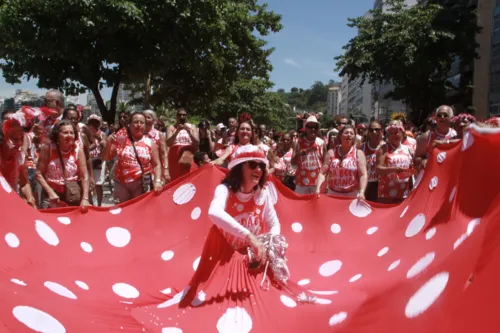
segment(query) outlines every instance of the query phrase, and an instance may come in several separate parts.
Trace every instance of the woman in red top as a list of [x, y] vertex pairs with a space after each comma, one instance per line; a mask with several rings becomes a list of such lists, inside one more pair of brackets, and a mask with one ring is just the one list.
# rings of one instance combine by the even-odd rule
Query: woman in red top
[[[37, 168], [37, 179], [42, 188], [42, 201], [41, 208], [51, 208], [68, 206], [68, 203], [63, 201], [65, 192], [65, 185], [67, 181], [76, 181], [81, 183], [81, 199], [80, 206], [85, 210], [89, 204], [88, 196], [89, 190], [89, 179], [86, 160], [83, 150], [79, 147], [75, 143], [78, 138], [78, 132], [73, 123], [68, 120], [62, 120], [55, 125], [52, 129], [50, 137], [51, 143], [42, 147], [39, 158]], [[61, 164], [61, 159], [64, 164]]]
[[248, 121], [244, 121], [239, 124], [236, 132], [236, 136], [234, 140], [234, 144], [229, 145], [226, 149], [223, 155], [219, 157], [219, 158], [212, 162], [215, 165], [222, 165], [226, 162], [230, 162], [234, 154], [238, 148], [243, 146], [250, 145], [254, 145], [256, 142], [256, 136], [255, 131], [256, 129], [252, 122]]
[[316, 187], [316, 193], [319, 195], [322, 183], [326, 180], [325, 174], [328, 175], [328, 194], [342, 196], [357, 197], [364, 201], [368, 175], [367, 177], [366, 159], [362, 150], [356, 148], [356, 132], [354, 127], [350, 124], [344, 126], [339, 132], [340, 144], [328, 151], [323, 163]]
[[161, 180], [161, 166], [159, 155], [158, 148], [152, 139], [145, 135], [146, 123], [146, 119], [143, 112], [134, 112], [131, 116], [127, 132], [128, 135], [123, 144], [118, 143], [116, 135], [112, 134], [108, 137], [108, 141], [103, 156], [104, 160], [109, 161], [117, 156], [117, 164], [115, 170], [115, 184], [114, 194], [116, 202], [121, 203], [139, 196], [150, 190], [151, 176], [152, 172], [154, 176], [153, 189], [159, 195], [163, 184]]
[[377, 153], [377, 159], [376, 170], [379, 177], [379, 183], [378, 192], [379, 202], [386, 203], [398, 203], [404, 200], [408, 195], [411, 189], [411, 177], [414, 173], [413, 162], [413, 154], [410, 148], [402, 143], [405, 131], [402, 122], [398, 120], [393, 120], [386, 129], [388, 136], [388, 142], [380, 147]]
[[376, 153], [380, 146], [384, 144], [383, 139], [383, 130], [381, 125], [379, 121], [375, 120], [369, 124], [367, 130], [366, 139], [364, 143], [361, 144], [357, 147], [364, 152], [366, 159], [367, 164], [368, 180], [367, 190], [365, 195], [367, 200], [376, 202], [378, 198], [378, 175], [376, 172]]
[[146, 134], [154, 141], [157, 146], [159, 151], [159, 155], [162, 166], [162, 172], [163, 180], [166, 182], [170, 181], [170, 176], [169, 172], [167, 151], [166, 138], [165, 134], [156, 129], [154, 125], [157, 121], [157, 117], [156, 113], [152, 110], [145, 110], [144, 114], [146, 118]]

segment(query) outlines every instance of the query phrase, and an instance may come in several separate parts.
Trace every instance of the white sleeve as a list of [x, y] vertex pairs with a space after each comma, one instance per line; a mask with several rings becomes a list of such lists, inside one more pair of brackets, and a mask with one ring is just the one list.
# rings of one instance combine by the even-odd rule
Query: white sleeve
[[208, 214], [212, 222], [223, 230], [236, 237], [241, 238], [246, 238], [251, 232], [239, 223], [230, 215], [225, 211], [226, 204], [229, 194], [229, 190], [227, 186], [222, 184], [218, 185], [215, 191], [214, 197], [211, 203]]
[[274, 235], [279, 235], [280, 233], [280, 223], [276, 213], [272, 199], [270, 194], [268, 190], [266, 190], [266, 201], [263, 214], [263, 217], [265, 224], [266, 222], [270, 233]]

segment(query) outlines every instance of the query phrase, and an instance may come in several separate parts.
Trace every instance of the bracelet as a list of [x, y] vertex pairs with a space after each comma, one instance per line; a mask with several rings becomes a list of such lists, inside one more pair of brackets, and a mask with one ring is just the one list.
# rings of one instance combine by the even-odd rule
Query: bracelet
[[160, 180], [155, 180], [155, 184], [156, 183], [162, 184], [162, 181]]

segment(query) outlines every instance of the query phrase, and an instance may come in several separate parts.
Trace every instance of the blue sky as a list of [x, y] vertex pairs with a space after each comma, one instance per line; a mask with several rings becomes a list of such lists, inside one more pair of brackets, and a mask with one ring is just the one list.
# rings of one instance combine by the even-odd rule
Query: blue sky
[[[271, 80], [276, 83], [274, 89], [283, 88], [288, 91], [293, 87], [308, 88], [316, 81], [327, 82], [331, 79], [338, 80], [338, 76], [334, 73], [335, 63], [333, 58], [342, 53], [342, 47], [355, 35], [356, 31], [346, 26], [348, 17], [361, 16], [372, 7], [375, 0], [266, 0], [272, 10], [282, 15], [282, 23], [284, 27], [280, 32], [266, 37], [270, 46], [275, 47], [275, 51], [270, 58], [274, 68], [271, 74]], [[20, 88], [36, 92], [42, 92], [36, 85], [36, 81], [23, 82], [22, 84], [13, 86], [8, 84], [0, 76], [0, 96], [9, 97], [13, 95], [15, 90]], [[104, 98], [109, 98], [110, 90], [103, 91]], [[85, 103], [85, 96], [81, 96], [80, 103]]]

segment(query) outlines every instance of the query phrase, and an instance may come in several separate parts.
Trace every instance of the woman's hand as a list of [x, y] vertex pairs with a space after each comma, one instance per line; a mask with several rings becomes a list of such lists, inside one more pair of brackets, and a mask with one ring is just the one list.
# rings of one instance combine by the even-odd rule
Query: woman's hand
[[113, 134], [110, 134], [108, 137], [107, 141], [108, 143], [112, 143], [112, 144], [116, 143], [116, 136], [113, 132]]
[[37, 209], [36, 202], [35, 198], [33, 197], [29, 197], [31, 198], [27, 198], [26, 201], [30, 206], [36, 209]]
[[365, 194], [360, 192], [358, 196], [358, 199], [361, 201], [366, 201]]
[[88, 211], [88, 207], [90, 206], [89, 200], [87, 198], [83, 198], [81, 201], [80, 205], [81, 209], [82, 214], [83, 213], [86, 213]]
[[253, 251], [253, 252], [256, 256], [256, 260], [262, 262], [265, 258], [266, 254], [264, 245], [261, 241], [257, 239], [257, 237], [252, 234], [250, 234], [247, 238], [250, 245]]
[[158, 195], [160, 194], [163, 187], [163, 185], [162, 181], [158, 180], [155, 180], [153, 184], [153, 188], [156, 195]]
[[170, 182], [171, 178], [170, 179], [169, 169], [167, 168], [166, 167], [163, 171], [163, 180], [165, 184], [169, 182]]

